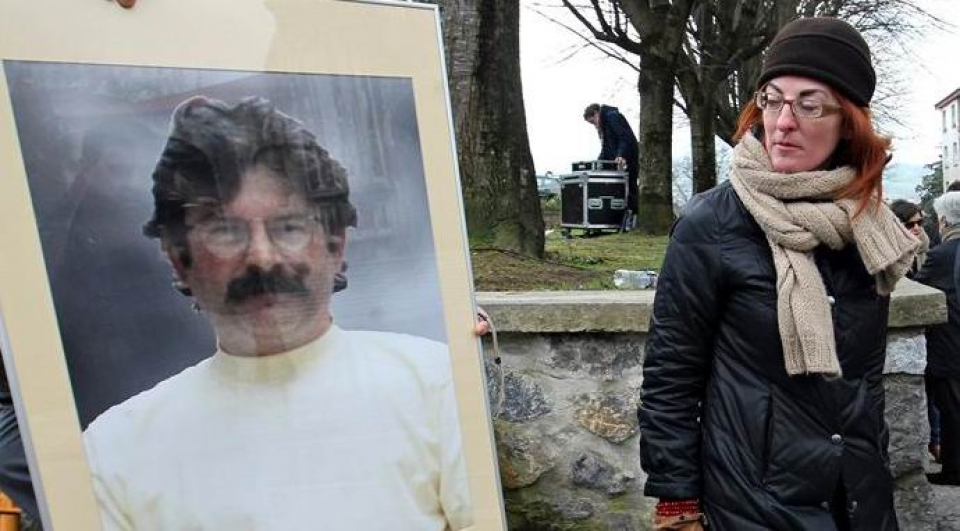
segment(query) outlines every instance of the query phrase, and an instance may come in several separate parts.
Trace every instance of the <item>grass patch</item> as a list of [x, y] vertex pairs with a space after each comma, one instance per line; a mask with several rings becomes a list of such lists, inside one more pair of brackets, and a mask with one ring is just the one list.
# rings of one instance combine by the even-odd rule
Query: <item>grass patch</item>
[[475, 288], [480, 291], [577, 290], [616, 289], [613, 283], [613, 274], [616, 269], [660, 269], [668, 238], [664, 236], [646, 236], [636, 232], [622, 233], [608, 233], [586, 238], [577, 230], [573, 230], [573, 238], [563, 239], [559, 230], [547, 230], [545, 259], [539, 260], [526, 257], [519, 254], [490, 247], [479, 241], [471, 241], [471, 254]]
[[637, 232], [619, 233], [612, 233], [591, 237], [578, 236], [576, 230], [573, 237], [564, 240], [558, 230], [547, 235], [546, 247], [547, 256], [561, 263], [577, 264], [586, 268], [599, 271], [609, 271], [611, 275], [615, 269], [650, 269], [659, 270], [662, 264], [668, 237], [664, 236], [647, 236]]
[[554, 212], [559, 213], [561, 205], [559, 196], [555, 195], [545, 199], [541, 199], [541, 208], [542, 212]]

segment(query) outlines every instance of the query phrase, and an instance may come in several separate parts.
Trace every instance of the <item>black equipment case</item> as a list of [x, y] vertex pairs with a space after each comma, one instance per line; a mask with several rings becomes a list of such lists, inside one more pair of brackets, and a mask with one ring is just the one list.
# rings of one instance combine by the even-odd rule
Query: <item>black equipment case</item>
[[[623, 171], [617, 171], [617, 164], [611, 161], [586, 161], [573, 164], [574, 172], [560, 177], [561, 219], [561, 228], [566, 229], [577, 228], [589, 230], [598, 229], [610, 229], [619, 230], [623, 228], [625, 216], [628, 212], [627, 207], [628, 198], [627, 173]], [[585, 169], [575, 170], [579, 167]]]
[[590, 171], [618, 171], [619, 169], [618, 165], [615, 161], [599, 160], [595, 160], [591, 161], [585, 161], [575, 162], [571, 164], [571, 172]]

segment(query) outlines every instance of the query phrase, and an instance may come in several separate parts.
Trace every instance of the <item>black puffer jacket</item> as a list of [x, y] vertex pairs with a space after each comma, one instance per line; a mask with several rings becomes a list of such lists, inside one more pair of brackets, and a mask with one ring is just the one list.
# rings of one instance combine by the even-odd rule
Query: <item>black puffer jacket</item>
[[928, 327], [926, 331], [927, 351], [927, 360], [926, 375], [942, 378], [960, 378], [960, 297], [958, 297], [958, 282], [960, 282], [960, 266], [957, 262], [957, 258], [960, 253], [960, 239], [952, 239], [932, 249], [915, 280], [943, 291], [946, 296], [948, 311], [948, 322]]
[[641, 463], [648, 476], [644, 494], [665, 499], [701, 499], [712, 529], [741, 531], [778, 530], [836, 530], [836, 518], [849, 518], [852, 530], [876, 531], [898, 529], [887, 460], [887, 437], [881, 376], [884, 363], [889, 298], [877, 295], [874, 281], [864, 268], [854, 245], [837, 252], [821, 246], [813, 254], [831, 300], [838, 353], [844, 377], [831, 379], [820, 376], [787, 376], [777, 324], [774, 264], [765, 236], [727, 182], [701, 196], [676, 226], [661, 273], [645, 355], [642, 405], [640, 409]]

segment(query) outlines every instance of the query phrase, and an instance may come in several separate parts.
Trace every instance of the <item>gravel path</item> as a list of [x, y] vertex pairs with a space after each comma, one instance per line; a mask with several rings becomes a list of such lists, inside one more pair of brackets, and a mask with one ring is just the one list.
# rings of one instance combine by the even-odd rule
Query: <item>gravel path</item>
[[[936, 515], [936, 526], [935, 531], [960, 531], [960, 486], [946, 486], [932, 485]], [[939, 472], [941, 466], [930, 461], [926, 468], [928, 473]]]

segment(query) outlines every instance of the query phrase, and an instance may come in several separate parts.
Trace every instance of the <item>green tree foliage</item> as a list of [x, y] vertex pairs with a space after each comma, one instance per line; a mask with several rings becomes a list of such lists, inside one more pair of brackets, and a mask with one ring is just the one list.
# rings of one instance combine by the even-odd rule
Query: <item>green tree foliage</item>
[[928, 171], [922, 178], [921, 183], [914, 189], [919, 196], [921, 207], [925, 212], [929, 211], [932, 212], [932, 202], [943, 193], [944, 187], [942, 161], [937, 161], [923, 166]]
[[923, 213], [924, 219], [923, 227], [927, 234], [932, 236], [938, 232], [937, 218], [933, 206], [934, 200], [942, 194], [944, 189], [943, 174], [943, 165], [941, 160], [924, 165], [927, 172], [922, 178], [921, 183], [915, 189], [920, 199], [920, 206]]

